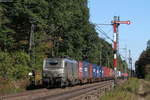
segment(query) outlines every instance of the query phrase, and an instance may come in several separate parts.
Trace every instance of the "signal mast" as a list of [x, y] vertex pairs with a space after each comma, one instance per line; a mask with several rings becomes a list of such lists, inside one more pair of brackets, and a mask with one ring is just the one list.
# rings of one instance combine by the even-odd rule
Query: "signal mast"
[[114, 70], [116, 73], [117, 69], [117, 55], [119, 48], [118, 50], [119, 40], [119, 35], [118, 28], [120, 24], [128, 24], [128, 25], [132, 23], [129, 21], [120, 21], [120, 17], [118, 16], [114, 16], [114, 20], [112, 21], [111, 22], [113, 26], [113, 30], [114, 32], [113, 36], [114, 40], [113, 38], [114, 45], [113, 45], [114, 59]]

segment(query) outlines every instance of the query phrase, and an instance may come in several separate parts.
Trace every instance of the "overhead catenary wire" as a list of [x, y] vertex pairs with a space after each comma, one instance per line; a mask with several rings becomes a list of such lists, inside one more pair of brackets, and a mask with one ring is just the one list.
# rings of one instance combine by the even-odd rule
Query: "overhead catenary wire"
[[[113, 25], [111, 24], [95, 24], [96, 27], [95, 27], [97, 31], [101, 33], [108, 39], [112, 42], [114, 42], [114, 40], [110, 37], [108, 35], [109, 31], [110, 32], [112, 31], [110, 30], [107, 32], [106, 32], [98, 25]], [[119, 55], [124, 59], [126, 58], [118, 52], [118, 57]]]
[[108, 36], [106, 32], [104, 32], [97, 24], [96, 29], [96, 30], [103, 34], [104, 36], [112, 42], [114, 42], [113, 39], [112, 39]]
[[[108, 35], [107, 36], [108, 32], [110, 32], [110, 29], [107, 33], [102, 29], [100, 29], [102, 28], [98, 26], [98, 23], [97, 25], [95, 24], [96, 27], [95, 28], [97, 31], [101, 33], [108, 39], [112, 42], [113, 42], [113, 38], [112, 40]], [[109, 63], [108, 55], [106, 55], [107, 57], [106, 56], [107, 60], [107, 66], [109, 66], [110, 62]], [[102, 64], [101, 59], [101, 51], [100, 54], [100, 66]], [[109, 25], [111, 25], [110, 23]], [[100, 47], [101, 49], [101, 46]]]

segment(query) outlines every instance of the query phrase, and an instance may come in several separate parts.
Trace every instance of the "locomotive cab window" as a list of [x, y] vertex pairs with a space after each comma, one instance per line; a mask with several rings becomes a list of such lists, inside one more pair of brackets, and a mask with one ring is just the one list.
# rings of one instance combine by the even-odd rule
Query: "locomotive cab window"
[[53, 68], [58, 67], [56, 68], [61, 67], [61, 60], [46, 60], [46, 66], [44, 67], [49, 68]]
[[50, 61], [46, 63], [49, 63], [47, 64], [53, 65], [57, 65], [59, 63], [56, 61]]

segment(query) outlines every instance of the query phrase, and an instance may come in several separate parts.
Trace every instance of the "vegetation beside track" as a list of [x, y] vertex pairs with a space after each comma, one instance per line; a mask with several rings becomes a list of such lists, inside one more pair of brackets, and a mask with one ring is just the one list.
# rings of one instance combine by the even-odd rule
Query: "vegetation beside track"
[[18, 81], [10, 80], [1, 80], [0, 87], [0, 96], [6, 94], [18, 93], [21, 92], [26, 91], [26, 86], [28, 83], [28, 81], [26, 80], [16, 80]]
[[115, 88], [115, 89], [110, 92], [105, 94], [105, 95], [100, 98], [100, 100], [150, 100], [150, 83], [147, 81], [135, 78], [132, 78], [128, 80], [120, 86]]
[[135, 64], [136, 66], [136, 73], [138, 78], [146, 78], [147, 80], [148, 76], [150, 79], [150, 74], [149, 76], [150, 72], [150, 39], [147, 43], [147, 47], [141, 54], [139, 58], [136, 62]]

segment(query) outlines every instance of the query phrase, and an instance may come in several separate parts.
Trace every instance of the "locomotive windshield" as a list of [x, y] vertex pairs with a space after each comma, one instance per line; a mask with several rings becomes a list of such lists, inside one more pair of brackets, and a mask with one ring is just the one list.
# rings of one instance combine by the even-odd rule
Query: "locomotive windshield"
[[61, 60], [53, 59], [47, 59], [46, 62], [45, 66], [46, 68], [50, 68], [53, 67], [51, 68], [57, 67], [61, 67]]
[[52, 65], [57, 65], [59, 63], [56, 61], [48, 61], [45, 63]]

